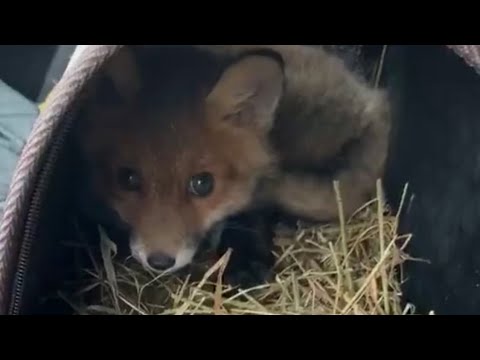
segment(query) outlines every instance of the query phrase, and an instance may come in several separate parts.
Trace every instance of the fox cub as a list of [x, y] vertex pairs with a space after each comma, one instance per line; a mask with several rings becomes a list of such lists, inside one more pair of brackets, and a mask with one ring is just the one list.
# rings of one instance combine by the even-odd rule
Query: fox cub
[[[207, 235], [232, 241], [230, 222], [246, 218], [248, 225], [255, 229], [263, 221], [258, 209], [274, 209], [294, 216], [322, 222], [336, 220], [338, 212], [333, 180], [339, 181], [345, 212], [347, 216], [368, 200], [378, 178], [382, 177], [387, 151], [390, 122], [387, 98], [383, 91], [373, 89], [352, 74], [338, 58], [319, 47], [296, 45], [195, 45], [158, 50], [159, 56], [145, 60], [138, 54], [141, 50], [125, 47], [106, 68], [104, 85], [97, 88], [97, 99], [91, 102], [79, 124], [78, 143], [87, 168], [89, 194], [130, 231], [128, 237], [132, 255], [146, 267], [161, 271], [176, 271], [190, 264]], [[273, 264], [270, 249], [271, 231], [264, 231], [259, 235], [240, 237], [234, 243], [233, 265], [227, 276], [240, 285], [263, 280]], [[105, 96], [108, 79], [110, 96]]]

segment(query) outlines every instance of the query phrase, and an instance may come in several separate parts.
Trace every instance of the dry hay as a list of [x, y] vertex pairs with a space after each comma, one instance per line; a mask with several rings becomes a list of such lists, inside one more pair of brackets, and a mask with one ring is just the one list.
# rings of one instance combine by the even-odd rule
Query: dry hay
[[77, 314], [246, 314], [272, 315], [331, 314], [391, 315], [412, 314], [415, 309], [411, 306], [401, 308], [400, 275], [401, 266], [408, 258], [403, 250], [411, 238], [407, 235], [401, 236], [397, 234], [399, 216], [393, 216], [384, 204], [380, 183], [377, 183], [377, 198], [366, 204], [349, 219], [344, 219], [339, 196], [340, 223], [336, 224], [313, 226], [299, 224], [297, 229], [290, 231], [279, 228], [275, 239], [276, 275], [272, 283], [231, 294], [230, 287], [222, 284], [221, 280], [230, 252], [213, 264], [206, 262], [197, 265], [196, 272], [185, 276], [175, 275], [160, 275], [148, 272], [133, 260], [116, 261], [115, 247], [106, 237], [102, 235], [101, 261], [93, 259], [94, 263], [93, 269], [87, 270], [88, 284], [76, 296], [95, 292], [97, 301], [88, 303], [67, 299]]

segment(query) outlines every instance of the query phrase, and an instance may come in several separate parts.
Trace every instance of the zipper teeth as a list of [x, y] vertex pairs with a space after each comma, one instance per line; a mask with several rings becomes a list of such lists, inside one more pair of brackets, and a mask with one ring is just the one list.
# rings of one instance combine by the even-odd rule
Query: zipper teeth
[[[25, 277], [26, 270], [28, 266], [28, 261], [30, 253], [33, 236], [31, 235], [33, 234], [32, 223], [28, 222], [25, 234], [24, 240], [21, 247], [17, 268], [15, 276], [13, 299], [10, 306], [9, 313], [13, 315], [18, 315], [19, 306], [21, 297], [23, 292], [23, 285]], [[38, 201], [36, 204], [32, 205], [32, 211], [27, 218], [38, 218]]]
[[18, 315], [20, 311], [20, 306], [24, 291], [25, 277], [29, 264], [32, 244], [36, 237], [40, 214], [40, 209], [44, 195], [48, 187], [49, 181], [51, 178], [53, 167], [57, 160], [67, 134], [72, 124], [71, 117], [68, 117], [65, 125], [56, 139], [53, 144], [43, 169], [41, 171], [38, 184], [36, 186], [29, 209], [26, 222], [26, 226], [23, 240], [21, 245], [15, 277], [12, 300], [9, 309], [9, 314], [14, 315]]

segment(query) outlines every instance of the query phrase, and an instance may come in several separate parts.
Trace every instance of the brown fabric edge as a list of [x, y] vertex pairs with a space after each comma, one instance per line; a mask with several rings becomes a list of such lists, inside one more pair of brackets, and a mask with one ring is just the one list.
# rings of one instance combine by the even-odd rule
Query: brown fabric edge
[[31, 197], [42, 164], [42, 160], [52, 140], [65, 117], [74, 107], [79, 94], [87, 82], [98, 70], [102, 65], [108, 59], [124, 45], [92, 45], [82, 53], [73, 68], [68, 69], [52, 92], [45, 110], [37, 118], [18, 161], [11, 183], [5, 204], [4, 214], [0, 224], [0, 314], [5, 314], [10, 296], [10, 290], [19, 246], [24, 230], [24, 220], [28, 210]]
[[472, 67], [480, 76], [480, 45], [445, 45], [464, 60], [468, 66]]

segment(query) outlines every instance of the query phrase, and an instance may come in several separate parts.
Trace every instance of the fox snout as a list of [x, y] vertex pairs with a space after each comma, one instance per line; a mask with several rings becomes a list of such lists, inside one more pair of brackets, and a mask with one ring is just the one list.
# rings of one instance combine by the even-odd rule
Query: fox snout
[[175, 251], [167, 251], [166, 248], [162, 250], [158, 249], [152, 250], [146, 248], [144, 239], [138, 236], [132, 236], [130, 242], [130, 249], [133, 258], [147, 269], [157, 272], [175, 272], [191, 264], [196, 254], [204, 249], [218, 248], [225, 226], [224, 222], [218, 222], [212, 226], [210, 230], [201, 238], [194, 239], [197, 241], [183, 241]]
[[192, 261], [197, 251], [197, 247], [192, 245], [186, 245], [188, 242], [173, 252], [168, 252], [164, 250], [152, 250], [146, 249], [141, 238], [133, 236], [130, 242], [130, 246], [132, 257], [144, 267], [155, 272], [161, 271], [162, 272], [174, 272], [188, 266]]

